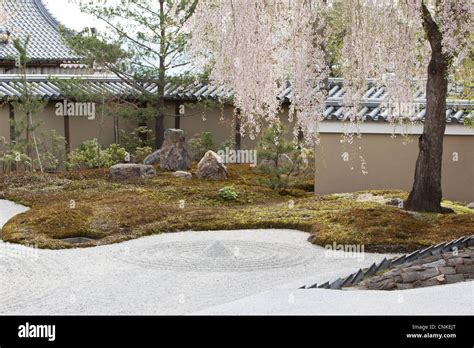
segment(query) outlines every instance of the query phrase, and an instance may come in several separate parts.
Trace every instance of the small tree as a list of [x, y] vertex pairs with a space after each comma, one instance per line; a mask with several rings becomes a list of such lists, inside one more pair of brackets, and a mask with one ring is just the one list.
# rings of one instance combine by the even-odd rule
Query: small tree
[[275, 124], [264, 131], [260, 139], [258, 146], [258, 158], [262, 161], [259, 167], [261, 171], [270, 175], [270, 179], [266, 179], [260, 180], [265, 184], [267, 184], [273, 188], [284, 189], [289, 186], [305, 180], [312, 172], [312, 168], [308, 165], [312, 155], [311, 151], [303, 148], [296, 142], [287, 140], [284, 133], [285, 131], [284, 127], [278, 124]]
[[[17, 64], [19, 70], [20, 82], [20, 96], [13, 98], [12, 103], [15, 109], [24, 113], [26, 118], [24, 130], [25, 132], [25, 153], [28, 158], [32, 158], [32, 146], [33, 144], [40, 170], [43, 172], [43, 168], [37, 139], [34, 131], [39, 127], [40, 123], [33, 120], [33, 115], [43, 110], [47, 103], [47, 100], [42, 100], [36, 96], [31, 86], [27, 80], [27, 65], [29, 61], [27, 50], [29, 42], [29, 37], [22, 41], [18, 38], [13, 40], [13, 46], [18, 51]], [[21, 134], [16, 134], [17, 143], [22, 140], [18, 139]], [[16, 122], [13, 128], [20, 128]], [[34, 169], [32, 162], [31, 164], [31, 169]]]
[[[188, 20], [194, 11], [198, 0], [124, 0], [119, 3], [105, 1], [83, 0], [80, 7], [84, 12], [92, 15], [107, 25], [109, 32], [101, 35], [91, 35], [88, 30], [68, 39], [73, 48], [88, 61], [96, 66], [100, 66], [114, 73], [143, 94], [143, 98], [155, 108], [155, 148], [161, 148], [164, 137], [165, 97], [165, 84], [170, 81], [169, 71], [180, 72], [189, 62], [185, 54], [189, 33], [186, 26]], [[156, 83], [156, 90], [151, 90], [147, 88], [152, 83]], [[107, 52], [104, 48], [111, 48]]]

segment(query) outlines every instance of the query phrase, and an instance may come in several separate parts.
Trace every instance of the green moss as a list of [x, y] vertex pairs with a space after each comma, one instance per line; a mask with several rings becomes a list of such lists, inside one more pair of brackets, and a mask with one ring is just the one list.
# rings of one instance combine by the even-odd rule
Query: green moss
[[[311, 232], [310, 242], [324, 246], [335, 242], [343, 244], [363, 244], [366, 251], [405, 251], [474, 233], [474, 215], [464, 211], [461, 205], [444, 201], [461, 214], [442, 215], [434, 214], [414, 214], [393, 207], [371, 202], [359, 202], [336, 195], [318, 196], [295, 187], [282, 191], [273, 190], [257, 183], [263, 174], [245, 165], [230, 165], [229, 169], [230, 175], [226, 182], [200, 180], [196, 178], [185, 180], [174, 177], [171, 173], [159, 171], [157, 177], [147, 180], [114, 183], [108, 180], [104, 170], [73, 171], [56, 175], [3, 177], [0, 182], [5, 198], [30, 206], [31, 210], [15, 217], [4, 227], [3, 237], [6, 241], [25, 244], [35, 244], [42, 248], [67, 248], [72, 246], [61, 239], [75, 237], [88, 237], [94, 240], [81, 246], [89, 246], [114, 243], [146, 235], [178, 231], [265, 228], [287, 228]], [[232, 185], [239, 195], [238, 200], [223, 202], [216, 192], [225, 185]], [[388, 197], [404, 197], [403, 191], [380, 190], [363, 192]], [[75, 209], [70, 208], [71, 199], [75, 201]], [[180, 208], [181, 199], [186, 203]]]

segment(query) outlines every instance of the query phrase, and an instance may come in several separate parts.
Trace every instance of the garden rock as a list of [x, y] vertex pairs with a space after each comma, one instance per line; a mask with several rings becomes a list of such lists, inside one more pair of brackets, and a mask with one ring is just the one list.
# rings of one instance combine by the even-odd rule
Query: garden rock
[[388, 205], [398, 207], [402, 207], [403, 205], [403, 200], [399, 198], [390, 198], [385, 200], [385, 204]]
[[158, 150], [149, 155], [143, 160], [143, 164], [148, 165], [152, 165], [159, 164], [160, 162], [160, 154], [161, 150]]
[[109, 168], [109, 178], [115, 181], [126, 180], [136, 178], [145, 179], [143, 178], [151, 177], [156, 175], [156, 171], [153, 166], [149, 165], [137, 164], [117, 164]]
[[447, 283], [450, 284], [464, 281], [464, 275], [462, 274], [456, 274], [452, 275], [445, 275]]
[[186, 179], [190, 179], [192, 178], [192, 174], [188, 172], [182, 171], [177, 171], [173, 173], [174, 176], [180, 178]]
[[164, 135], [165, 139], [159, 154], [160, 158], [160, 167], [165, 170], [172, 171], [178, 171], [190, 169], [192, 162], [186, 146], [184, 131], [179, 129], [167, 129]]
[[417, 288], [418, 287], [423, 287], [434, 286], [444, 284], [446, 283], [445, 275], [442, 274], [425, 280], [418, 280], [413, 283], [413, 287]]
[[467, 208], [472, 209], [474, 209], [474, 202], [472, 202], [468, 204], [467, 207]]
[[272, 169], [276, 168], [276, 165], [274, 160], [264, 159], [260, 162], [259, 167], [263, 169], [268, 169], [272, 170]]
[[279, 161], [278, 159], [279, 165], [279, 166], [288, 167], [294, 166], [293, 165], [293, 161], [287, 154], [283, 154], [279, 156]]
[[223, 180], [227, 179], [227, 169], [224, 163], [222, 158], [216, 153], [212, 151], [208, 151], [199, 162], [196, 174], [198, 178], [202, 179]]

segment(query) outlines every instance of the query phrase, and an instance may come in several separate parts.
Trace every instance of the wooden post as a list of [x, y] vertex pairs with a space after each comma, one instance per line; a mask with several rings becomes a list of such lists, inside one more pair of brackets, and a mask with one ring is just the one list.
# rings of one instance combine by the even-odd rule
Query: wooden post
[[[9, 104], [9, 119], [10, 139], [10, 143], [13, 145], [17, 144], [16, 143], [16, 135], [15, 118], [15, 114], [13, 105], [10, 101]], [[17, 168], [15, 163], [12, 163], [11, 168], [12, 171], [16, 171]]]
[[178, 100], [176, 100], [175, 103], [175, 119], [174, 128], [176, 129], [180, 129], [181, 125], [180, 118], [180, 112], [181, 102]]
[[9, 104], [9, 120], [10, 138], [10, 142], [11, 144], [15, 144], [16, 142], [16, 138], [15, 119], [15, 114], [13, 105], [10, 101]]
[[240, 129], [241, 131], [240, 114], [240, 110], [236, 110], [238, 111], [235, 114], [235, 148], [236, 150], [240, 150], [241, 148], [241, 136]]
[[113, 119], [114, 123], [114, 140], [115, 144], [120, 144], [120, 134], [119, 121], [118, 116], [114, 115]]
[[71, 149], [70, 146], [71, 142], [70, 141], [70, 130], [69, 119], [69, 115], [65, 114], [67, 115], [64, 115], [64, 127], [65, 145], [66, 155], [68, 155], [69, 154]]

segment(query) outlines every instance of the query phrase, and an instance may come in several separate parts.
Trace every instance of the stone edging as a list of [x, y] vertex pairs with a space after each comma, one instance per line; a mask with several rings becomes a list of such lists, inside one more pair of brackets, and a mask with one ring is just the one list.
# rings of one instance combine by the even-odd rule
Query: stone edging
[[368, 268], [359, 270], [344, 278], [340, 278], [332, 282], [328, 281], [319, 285], [316, 283], [309, 286], [304, 285], [299, 289], [311, 289], [315, 288], [332, 289], [340, 290], [344, 287], [348, 287], [357, 285], [366, 279], [378, 273], [391, 267], [400, 266], [426, 257], [440, 255], [454, 251], [474, 246], [474, 235], [466, 236], [450, 241], [441, 243], [435, 246], [431, 246], [424, 249], [419, 249], [411, 253], [389, 260], [385, 258], [379, 263], [374, 263]]

